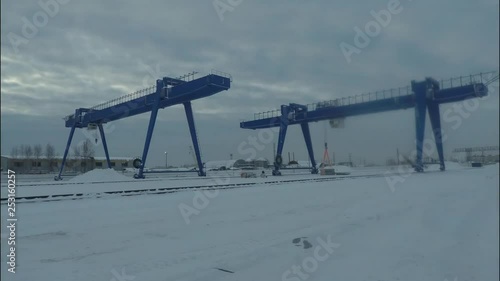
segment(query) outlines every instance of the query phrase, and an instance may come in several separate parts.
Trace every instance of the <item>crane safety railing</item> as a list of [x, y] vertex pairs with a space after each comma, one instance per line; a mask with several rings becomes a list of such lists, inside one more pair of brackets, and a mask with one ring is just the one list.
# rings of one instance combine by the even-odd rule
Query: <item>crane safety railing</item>
[[227, 78], [231, 81], [229, 82], [233, 82], [233, 78], [231, 74], [224, 72], [218, 70], [212, 69], [210, 74], [212, 75], [216, 75]]
[[[411, 95], [411, 91], [410, 86], [404, 87], [389, 89], [378, 91], [346, 97], [340, 98], [333, 100], [323, 101], [315, 103], [307, 104], [307, 110], [312, 111], [323, 108], [331, 107], [344, 106], [374, 101], [384, 99], [401, 97], [402, 96]], [[277, 117], [281, 116], [281, 110], [279, 109], [264, 112], [256, 113], [254, 115], [254, 120], [259, 120], [269, 118]]]
[[101, 110], [115, 106], [135, 99], [149, 95], [155, 92], [156, 92], [156, 86], [150, 86], [152, 87], [145, 88], [127, 95], [119, 97], [114, 99], [97, 105], [90, 108], [92, 110]]
[[[400, 97], [413, 94], [412, 93], [410, 85], [405, 87], [402, 87], [379, 91], [336, 99], [334, 100], [325, 101], [309, 104], [307, 106], [308, 111], [313, 111], [320, 108], [350, 105], [390, 98]], [[487, 72], [475, 74], [467, 76], [461, 76], [448, 79], [439, 80], [440, 85], [440, 89], [444, 89], [469, 85], [477, 83], [484, 83], [487, 87], [489, 83], [498, 80], [498, 71], [491, 71]], [[281, 115], [281, 110], [279, 109], [262, 112], [254, 114], [254, 120], [258, 120], [282, 116]]]
[[[156, 92], [156, 86], [151, 86], [117, 98], [96, 105], [89, 108], [92, 111], [102, 110], [139, 98], [152, 94]], [[194, 71], [175, 78], [177, 80], [181, 80], [187, 82], [197, 79], [199, 72]], [[210, 74], [215, 75], [221, 76], [230, 79], [232, 82], [232, 76], [231, 74], [216, 70], [211, 70]], [[70, 114], [63, 119], [68, 120], [74, 116], [74, 114]]]
[[498, 71], [490, 71], [483, 73], [473, 74], [466, 76], [461, 76], [448, 79], [444, 79], [439, 81], [440, 85], [440, 89], [444, 89], [456, 87], [465, 86], [478, 83], [486, 83], [490, 81], [496, 77], [497, 80], [498, 78]]
[[467, 152], [476, 152], [493, 151], [497, 151], [500, 149], [499, 146], [487, 146], [483, 147], [478, 147], [462, 148], [458, 148], [453, 150], [454, 153]]
[[[139, 98], [154, 93], [156, 90], [156, 86], [153, 86], [146, 88], [124, 96], [119, 97], [115, 99], [97, 105], [90, 108], [92, 110], [100, 110], [104, 109]], [[191, 81], [196, 79], [198, 72], [194, 71], [175, 78], [175, 79], [180, 80], [187, 82]], [[211, 70], [211, 74], [220, 76], [228, 78], [232, 81], [232, 77], [230, 74], [220, 71], [215, 70]]]
[[[119, 104], [125, 103], [135, 99], [140, 98], [153, 93], [156, 92], [156, 86], [150, 86], [152, 87], [145, 88], [129, 94], [113, 99], [88, 108], [92, 111], [102, 110], [105, 109], [115, 106]], [[63, 119], [68, 120], [75, 116], [73, 115], [75, 114], [71, 114], [67, 116]]]

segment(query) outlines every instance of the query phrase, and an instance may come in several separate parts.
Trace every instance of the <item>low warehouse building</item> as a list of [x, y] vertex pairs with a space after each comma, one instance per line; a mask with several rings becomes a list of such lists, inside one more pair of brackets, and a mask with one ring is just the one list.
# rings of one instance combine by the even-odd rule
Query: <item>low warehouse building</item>
[[208, 170], [218, 170], [241, 169], [260, 169], [262, 168], [267, 169], [270, 165], [268, 159], [260, 158], [255, 160], [246, 160], [242, 159], [234, 160], [229, 160], [207, 161], [205, 164], [205, 168]]
[[[1, 155], [1, 167], [2, 171], [6, 171], [8, 169], [15, 171], [17, 173], [49, 173], [58, 171], [62, 163], [62, 157], [56, 157], [49, 159], [43, 156], [37, 159], [33, 158], [27, 159], [28, 158], [18, 157], [14, 158], [7, 155]], [[85, 172], [96, 168], [101, 169], [107, 168], [106, 157], [91, 157], [86, 159], [80, 158], [68, 158], [65, 165], [65, 171], [72, 172]], [[111, 168], [119, 171], [132, 166], [133, 158], [129, 157], [112, 157], [110, 160]]]

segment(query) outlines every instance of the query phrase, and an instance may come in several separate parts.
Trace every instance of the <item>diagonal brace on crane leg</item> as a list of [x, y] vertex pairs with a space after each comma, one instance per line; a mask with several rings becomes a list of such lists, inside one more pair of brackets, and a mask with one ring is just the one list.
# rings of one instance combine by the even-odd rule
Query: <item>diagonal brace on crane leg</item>
[[412, 89], [415, 94], [415, 117], [416, 139], [416, 154], [415, 171], [419, 172], [423, 172], [423, 164], [422, 157], [424, 141], [425, 128], [426, 116], [427, 111], [426, 104], [427, 82], [423, 82], [417, 83], [414, 81], [412, 81]]
[[193, 144], [193, 146], [195, 151], [196, 159], [198, 167], [198, 175], [201, 176], [206, 176], [206, 174], [203, 167], [203, 163], [202, 163], [200, 150], [197, 136], [196, 131], [191, 102], [186, 102], [182, 104], [185, 106], [185, 111]]
[[434, 135], [437, 150], [440, 162], [440, 170], [443, 171], [445, 170], [444, 155], [443, 150], [442, 133], [440, 117], [440, 113], [439, 104], [432, 101], [428, 103], [428, 110], [431, 123]]
[[303, 122], [305, 123], [301, 123], [301, 126], [304, 137], [306, 144], [308, 152], [312, 167], [311, 172], [313, 174], [318, 174], [318, 170], [316, 166], [316, 162], [314, 158], [313, 146], [312, 145], [311, 136], [309, 126], [307, 122]]
[[103, 146], [106, 158], [108, 169], [111, 169], [111, 163], [108, 150], [107, 144], [104, 131], [102, 124], [98, 124], [99, 131], [100, 133], [101, 139]]
[[165, 94], [166, 88], [162, 80], [156, 80], [156, 94], [155, 99], [152, 106], [150, 120], [146, 137], [145, 144], [141, 161], [142, 162], [139, 168], [138, 174], [134, 175], [134, 178], [141, 179], [145, 178], [143, 173], [150, 144], [159, 108], [160, 101], [162, 97], [162, 93]]
[[289, 119], [288, 121], [289, 107], [282, 104], [281, 109], [280, 126], [278, 142], [277, 153], [274, 162], [274, 168], [272, 172], [272, 175], [276, 176], [280, 176], [281, 175], [280, 168], [282, 164], [283, 159], [282, 157], [282, 153], [286, 136]]
[[[62, 176], [61, 176], [64, 169], [70, 146], [71, 146], [72, 138], [73, 138], [76, 126], [76, 121], [71, 128], [71, 130], [68, 139], [64, 154], [61, 166], [58, 175], [54, 177], [54, 180], [59, 181], [57, 180], [62, 180]], [[75, 116], [79, 115], [79, 113], [77, 110], [75, 113]]]

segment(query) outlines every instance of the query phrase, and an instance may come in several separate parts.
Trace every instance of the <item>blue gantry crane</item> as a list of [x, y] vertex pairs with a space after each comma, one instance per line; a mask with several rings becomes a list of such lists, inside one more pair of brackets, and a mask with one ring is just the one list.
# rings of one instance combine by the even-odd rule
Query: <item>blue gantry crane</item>
[[427, 78], [423, 81], [412, 81], [410, 86], [343, 98], [329, 101], [306, 105], [292, 103], [288, 105], [283, 105], [277, 110], [254, 114], [254, 120], [241, 122], [240, 127], [244, 129], [259, 129], [279, 127], [278, 146], [274, 164], [273, 175], [281, 175], [280, 170], [282, 163], [282, 153], [288, 126], [297, 124], [301, 127], [312, 166], [311, 173], [317, 174], [318, 170], [314, 156], [309, 127], [309, 123], [324, 120], [338, 120], [346, 117], [404, 109], [415, 108], [416, 146], [416, 155], [415, 170], [423, 173], [422, 153], [424, 138], [426, 114], [428, 111], [433, 131], [440, 164], [440, 170], [445, 171], [439, 104], [458, 102], [463, 100], [486, 96], [488, 92], [487, 85], [492, 82], [498, 80], [498, 72], [489, 72], [438, 81], [432, 78]]
[[185, 110], [197, 163], [199, 176], [205, 176], [195, 125], [191, 101], [210, 96], [229, 89], [231, 86], [232, 79], [231, 75], [218, 71], [212, 71], [211, 74], [195, 79], [195, 72], [176, 78], [165, 77], [156, 81], [156, 86], [144, 89], [115, 99], [90, 108], [77, 108], [74, 114], [65, 117], [65, 126], [71, 128], [59, 173], [54, 180], [60, 180], [66, 161], [73, 136], [76, 128], [82, 128], [97, 127], [100, 133], [101, 139], [106, 157], [108, 168], [111, 168], [111, 164], [107, 145], [103, 128], [103, 124], [113, 121], [129, 117], [148, 112], [151, 112], [142, 158], [138, 159], [137, 163], [138, 173], [134, 175], [134, 178], [144, 178], [144, 169], [153, 132], [155, 125], [158, 110], [164, 108], [179, 104], [183, 104]]

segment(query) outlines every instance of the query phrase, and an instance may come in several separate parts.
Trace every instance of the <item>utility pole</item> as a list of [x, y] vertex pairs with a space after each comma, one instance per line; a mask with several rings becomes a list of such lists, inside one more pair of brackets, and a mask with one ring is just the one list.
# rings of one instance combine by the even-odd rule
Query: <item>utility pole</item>
[[168, 168], [168, 154], [165, 150], [165, 168]]
[[399, 157], [400, 159], [399, 153], [399, 149], [397, 149], [397, 163], [398, 167], [400, 164], [400, 160]]
[[274, 162], [276, 158], [276, 144], [274, 141], [273, 146], [273, 159], [272, 157], [273, 161]]
[[193, 159], [194, 162], [193, 162], [196, 168], [197, 163], [196, 156], [192, 146], [189, 146], [189, 151], [190, 149], [189, 153], [192, 155]]

